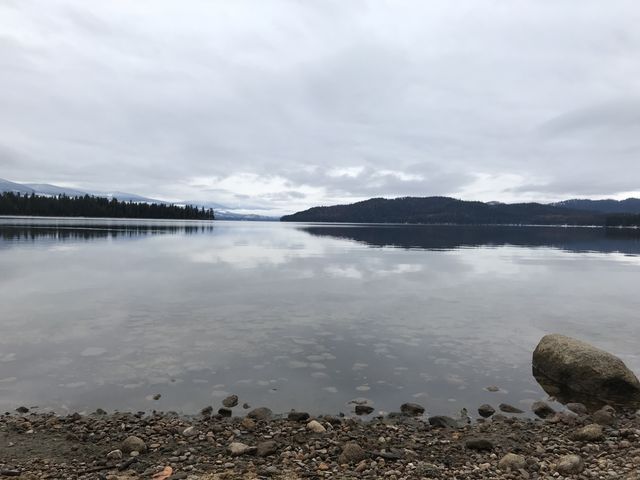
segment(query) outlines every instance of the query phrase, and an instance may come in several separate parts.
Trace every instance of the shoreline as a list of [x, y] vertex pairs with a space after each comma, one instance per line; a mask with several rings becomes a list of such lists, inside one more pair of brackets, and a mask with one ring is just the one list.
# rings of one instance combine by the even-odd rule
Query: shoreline
[[526, 418], [500, 412], [471, 423], [451, 423], [449, 417], [423, 417], [416, 405], [403, 406], [404, 412], [366, 420], [328, 415], [312, 417], [303, 412], [293, 412], [281, 418], [265, 408], [255, 408], [242, 417], [229, 417], [204, 409], [200, 415], [184, 416], [172, 413], [107, 413], [101, 410], [89, 415], [61, 415], [26, 412], [0, 415], [0, 478], [11, 477], [27, 480], [44, 479], [74, 479], [127, 480], [152, 478], [159, 472], [172, 472], [167, 476], [155, 476], [161, 480], [205, 480], [274, 478], [290, 480], [306, 478], [472, 479], [501, 478], [511, 479], [582, 478], [640, 479], [640, 412], [606, 407], [591, 413], [580, 407], [560, 412], [547, 411], [541, 403], [536, 413], [547, 418]]

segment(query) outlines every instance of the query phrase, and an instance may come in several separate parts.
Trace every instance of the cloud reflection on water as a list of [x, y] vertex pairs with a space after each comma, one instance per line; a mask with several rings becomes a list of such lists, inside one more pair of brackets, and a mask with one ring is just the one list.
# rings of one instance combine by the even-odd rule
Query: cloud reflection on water
[[[55, 408], [177, 409], [192, 413], [229, 391], [254, 405], [265, 404], [281, 411], [294, 408], [325, 412], [350, 411], [347, 402], [358, 395], [358, 387], [379, 409], [394, 410], [403, 402], [419, 397], [431, 412], [450, 413], [498, 398], [482, 389], [496, 383], [506, 391], [499, 399], [515, 403], [542, 393], [529, 373], [532, 347], [545, 332], [558, 331], [589, 340], [623, 357], [632, 368], [640, 369], [635, 342], [640, 328], [634, 320], [640, 305], [634, 287], [639, 265], [629, 254], [640, 249], [635, 239], [589, 237], [582, 231], [548, 231], [553, 241], [519, 245], [499, 228], [491, 242], [489, 232], [464, 231], [465, 244], [424, 250], [411, 245], [419, 237], [413, 227], [391, 233], [386, 226], [378, 238], [373, 227], [357, 231], [329, 227], [217, 222], [213, 228], [192, 234], [182, 231], [115, 237], [72, 237], [30, 236], [0, 240], [12, 247], [0, 249], [0, 302], [3, 306], [0, 346], [0, 380], [0, 389], [6, 408], [27, 402]], [[389, 235], [406, 248], [387, 246]], [[154, 393], [163, 393], [160, 401], [147, 400]], [[456, 235], [434, 231], [442, 238]], [[367, 241], [376, 237], [381, 245]]]

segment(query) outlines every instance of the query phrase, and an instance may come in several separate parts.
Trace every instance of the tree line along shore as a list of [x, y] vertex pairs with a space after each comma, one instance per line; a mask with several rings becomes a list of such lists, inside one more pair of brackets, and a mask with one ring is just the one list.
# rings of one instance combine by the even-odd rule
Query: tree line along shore
[[49, 216], [74, 217], [127, 218], [170, 219], [193, 220], [214, 220], [215, 216], [212, 209], [199, 208], [191, 205], [178, 205], [158, 203], [126, 202], [111, 198], [92, 196], [88, 195], [75, 197], [65, 195], [53, 196], [24, 195], [19, 193], [5, 192], [0, 195], [0, 215], [21, 216]]

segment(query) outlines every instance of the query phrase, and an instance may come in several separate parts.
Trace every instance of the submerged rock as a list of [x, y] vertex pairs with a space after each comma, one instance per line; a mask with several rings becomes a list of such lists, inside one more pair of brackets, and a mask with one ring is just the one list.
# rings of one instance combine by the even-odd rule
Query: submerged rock
[[551, 334], [543, 337], [534, 351], [532, 363], [534, 375], [544, 388], [546, 383], [556, 384], [559, 389], [567, 389], [573, 392], [602, 400], [613, 400], [623, 402], [640, 402], [640, 382], [634, 374], [618, 357], [584, 342], [565, 336], [557, 334]]
[[486, 418], [491, 417], [495, 412], [495, 410], [491, 405], [487, 404], [483, 404], [478, 408], [478, 412], [481, 417]]
[[499, 408], [502, 412], [509, 413], [518, 414], [525, 413], [520, 409], [511, 405], [504, 403], [499, 404]]
[[368, 415], [374, 412], [374, 408], [368, 405], [356, 405], [355, 407], [355, 411], [356, 415]]
[[231, 395], [227, 397], [222, 401], [223, 406], [227, 408], [232, 408], [238, 405], [238, 396], [236, 395]]
[[421, 415], [425, 412], [425, 408], [422, 406], [418, 404], [414, 403], [405, 403], [401, 405], [401, 412], [410, 415], [417, 416]]
[[209, 417], [212, 415], [213, 411], [213, 407], [211, 406], [206, 406], [208, 407], [204, 407], [201, 411], [201, 415], [206, 416], [204, 417]]
[[231, 409], [223, 407], [222, 407], [218, 409], [218, 414], [222, 416], [223, 417], [231, 417], [232, 415], [233, 414]]

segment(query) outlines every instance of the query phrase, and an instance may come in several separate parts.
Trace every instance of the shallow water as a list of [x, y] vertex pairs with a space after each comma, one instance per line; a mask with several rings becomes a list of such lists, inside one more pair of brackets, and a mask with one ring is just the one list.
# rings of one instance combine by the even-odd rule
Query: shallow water
[[[479, 404], [505, 402], [523, 407], [546, 396], [531, 375], [530, 356], [540, 336], [554, 331], [581, 338], [620, 356], [632, 368], [640, 372], [640, 329], [638, 283], [640, 268], [640, 231], [577, 228], [386, 226], [315, 225], [237, 222], [197, 222], [0, 218], [0, 408], [12, 410], [21, 404], [59, 411], [124, 410], [175, 410], [191, 414], [210, 404], [217, 406], [227, 393], [239, 394], [240, 401], [284, 412], [292, 408], [319, 413], [351, 412], [353, 399], [366, 398], [377, 410], [392, 411], [408, 400], [424, 404], [429, 413], [454, 414], [464, 407], [473, 413]], [[483, 387], [496, 384], [502, 391], [491, 394]]]

